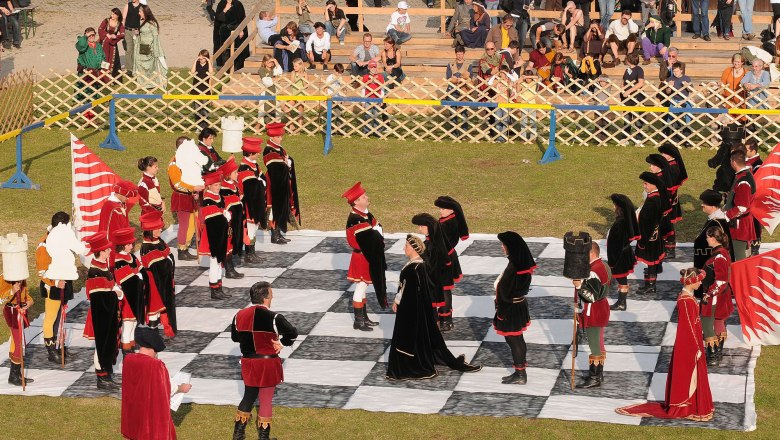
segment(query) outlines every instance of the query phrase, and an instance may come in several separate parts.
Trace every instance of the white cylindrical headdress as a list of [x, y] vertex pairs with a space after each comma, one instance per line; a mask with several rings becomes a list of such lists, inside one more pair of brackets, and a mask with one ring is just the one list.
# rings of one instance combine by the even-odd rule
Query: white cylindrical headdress
[[3, 279], [10, 282], [26, 280], [29, 276], [28, 262], [27, 257], [28, 240], [27, 235], [20, 235], [16, 233], [10, 233], [6, 236], [0, 236], [0, 252], [2, 253], [3, 271]]
[[243, 144], [242, 138], [245, 125], [243, 117], [228, 116], [230, 117], [221, 117], [221, 126], [223, 133], [222, 151], [229, 153], [239, 153]]

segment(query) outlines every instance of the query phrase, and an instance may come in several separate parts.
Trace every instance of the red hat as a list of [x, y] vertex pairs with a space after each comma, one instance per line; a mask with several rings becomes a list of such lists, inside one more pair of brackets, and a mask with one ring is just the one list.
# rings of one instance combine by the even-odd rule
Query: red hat
[[367, 192], [362, 188], [361, 183], [362, 182], [358, 182], [341, 195], [346, 198], [349, 204], [353, 204], [357, 198], [358, 198]]
[[250, 153], [260, 153], [262, 150], [262, 144], [264, 140], [260, 138], [249, 137], [245, 137], [241, 139], [243, 142], [242, 147], [242, 151]]
[[234, 171], [238, 170], [238, 165], [237, 165], [233, 156], [230, 156], [228, 160], [221, 166], [220, 166], [218, 170], [222, 175], [223, 177], [227, 177]]
[[153, 210], [155, 211], [150, 211], [141, 215], [140, 220], [142, 230], [146, 231], [150, 231], [164, 228], [163, 215], [161, 211]]
[[270, 123], [266, 125], [266, 129], [267, 135], [271, 137], [280, 136], [284, 135], [285, 131], [284, 132], [285, 123], [281, 122], [275, 123]]
[[92, 254], [96, 254], [101, 251], [112, 247], [112, 243], [108, 240], [106, 231], [100, 231], [85, 239], [88, 245]]
[[115, 182], [112, 188], [112, 191], [117, 194], [130, 198], [134, 197], [138, 195], [138, 187], [134, 183], [124, 180], [120, 180]]
[[210, 172], [202, 176], [204, 181], [205, 185], [209, 185], [223, 181], [222, 180], [222, 174], [219, 170], [217, 171]]
[[111, 232], [110, 237], [111, 242], [116, 246], [120, 246], [124, 245], [131, 244], [135, 241], [135, 229], [131, 227], [117, 229]]
[[373, 60], [372, 60], [368, 62], [368, 66], [369, 68], [374, 67], [378, 67], [378, 65], [377, 61]]

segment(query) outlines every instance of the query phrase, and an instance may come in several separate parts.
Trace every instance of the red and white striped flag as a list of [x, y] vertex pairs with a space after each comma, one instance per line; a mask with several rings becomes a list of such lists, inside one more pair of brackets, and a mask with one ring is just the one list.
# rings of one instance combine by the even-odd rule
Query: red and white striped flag
[[751, 213], [771, 235], [780, 222], [780, 144], [777, 144], [763, 163], [758, 169], [754, 175], [754, 179], [756, 184], [756, 190], [753, 201], [751, 205]]
[[730, 282], [735, 296], [744, 338], [749, 345], [780, 345], [780, 248], [735, 262], [731, 265], [731, 278]]
[[82, 240], [97, 232], [100, 218], [100, 211], [104, 201], [111, 195], [113, 184], [122, 179], [80, 140], [71, 134], [72, 180], [72, 201], [74, 216], [74, 222], [78, 237]]

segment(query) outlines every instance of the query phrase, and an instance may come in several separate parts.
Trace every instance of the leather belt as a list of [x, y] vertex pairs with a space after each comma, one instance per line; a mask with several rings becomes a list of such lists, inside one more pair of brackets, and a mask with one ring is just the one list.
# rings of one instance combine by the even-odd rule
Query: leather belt
[[242, 356], [245, 358], [254, 359], [268, 359], [279, 358], [278, 354], [267, 355], [259, 354], [248, 354], [250, 355], [246, 355]]

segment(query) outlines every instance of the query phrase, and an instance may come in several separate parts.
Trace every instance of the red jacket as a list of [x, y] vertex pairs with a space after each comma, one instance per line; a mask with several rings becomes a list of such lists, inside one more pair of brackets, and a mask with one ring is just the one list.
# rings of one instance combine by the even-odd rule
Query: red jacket
[[106, 231], [110, 237], [112, 231], [122, 228], [126, 228], [130, 227], [127, 210], [125, 204], [115, 199], [113, 193], [112, 196], [105, 200], [105, 201], [101, 208], [98, 231]]
[[[583, 310], [580, 316], [580, 320], [582, 328], [597, 327], [606, 327], [609, 321], [610, 311], [608, 299], [605, 297], [593, 303], [583, 303]], [[610, 277], [605, 264], [602, 259], [596, 259], [590, 262], [591, 278], [597, 277], [602, 284], [606, 284], [610, 283]]]
[[750, 210], [755, 191], [755, 186], [750, 169], [747, 165], [736, 174], [729, 198], [726, 204], [726, 219], [736, 224], [730, 225], [731, 240], [748, 241], [756, 240], [756, 235], [753, 216]]

